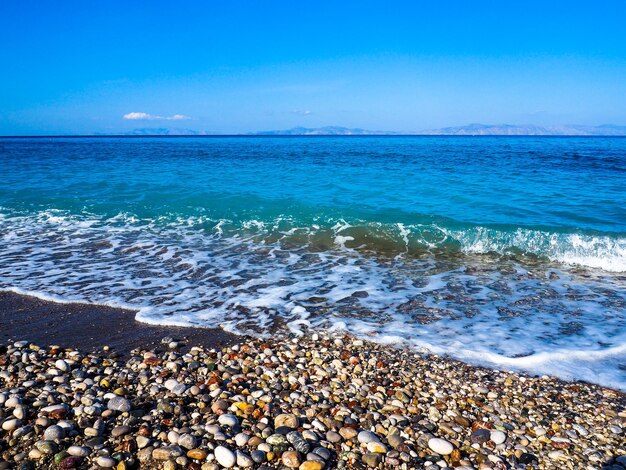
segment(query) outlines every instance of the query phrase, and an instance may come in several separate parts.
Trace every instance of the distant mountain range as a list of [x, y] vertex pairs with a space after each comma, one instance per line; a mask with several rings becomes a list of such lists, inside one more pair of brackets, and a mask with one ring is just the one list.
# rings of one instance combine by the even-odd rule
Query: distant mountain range
[[[486, 136], [626, 136], [626, 126], [610, 125], [611, 124], [597, 126], [575, 125], [549, 126], [500, 124], [502, 125], [470, 124], [465, 126], [451, 127], [410, 132], [402, 132], [371, 130], [333, 126], [314, 128], [296, 127], [289, 129], [252, 132], [242, 135], [271, 136], [317, 136], [402, 135], [419, 135]], [[156, 135], [170, 136], [197, 135], [220, 135], [220, 132], [208, 131], [198, 131], [190, 129], [170, 128], [138, 128], [118, 135], [135, 135], [139, 136]]]
[[130, 131], [119, 133], [98, 133], [95, 135], [117, 135], [140, 136], [188, 136], [217, 135], [221, 133], [206, 131], [199, 131], [190, 129], [172, 128], [160, 127], [158, 128], [137, 128]]
[[288, 130], [265, 131], [253, 133], [253, 135], [397, 135], [401, 134], [408, 135], [476, 135], [495, 136], [500, 135], [521, 136], [525, 135], [531, 136], [626, 136], [626, 126], [607, 125], [595, 126], [573, 125], [556, 126], [518, 125], [503, 124], [499, 125], [470, 124], [465, 126], [451, 127], [403, 133], [390, 131], [373, 131], [357, 128], [349, 128], [334, 126], [315, 128], [296, 127]]
[[259, 132], [250, 133], [250, 135], [393, 135], [399, 133], [386, 131], [375, 131], [358, 128], [350, 128], [335, 126], [325, 126], [327, 127], [315, 128], [296, 127], [286, 130], [259, 131]]
[[422, 135], [490, 135], [494, 136], [501, 135], [520, 136], [524, 135], [529, 136], [622, 136], [626, 135], [626, 126], [607, 125], [595, 126], [573, 125], [554, 126], [520, 125], [510, 125], [506, 124], [500, 125], [469, 124], [465, 126], [453, 127], [416, 132], [415, 134]]

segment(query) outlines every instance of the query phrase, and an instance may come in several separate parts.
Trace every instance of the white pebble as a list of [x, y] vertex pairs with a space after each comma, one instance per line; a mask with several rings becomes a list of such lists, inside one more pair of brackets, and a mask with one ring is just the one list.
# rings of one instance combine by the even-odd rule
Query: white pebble
[[435, 452], [440, 455], [449, 455], [454, 450], [454, 446], [448, 441], [444, 439], [438, 438], [431, 438], [428, 442], [429, 448]]
[[236, 462], [236, 457], [234, 453], [227, 448], [223, 446], [217, 446], [214, 451], [215, 457], [218, 463], [224, 467], [229, 468], [233, 467]]

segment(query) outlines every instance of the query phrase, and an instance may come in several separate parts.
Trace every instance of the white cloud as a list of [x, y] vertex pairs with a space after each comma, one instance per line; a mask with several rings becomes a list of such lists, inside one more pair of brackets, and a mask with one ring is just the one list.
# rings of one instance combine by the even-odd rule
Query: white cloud
[[293, 110], [292, 113], [297, 115], [304, 116], [312, 115], [314, 113], [310, 110]]
[[123, 119], [130, 120], [185, 120], [190, 119], [189, 117], [181, 114], [175, 114], [171, 116], [160, 116], [142, 112], [131, 112], [123, 115]]

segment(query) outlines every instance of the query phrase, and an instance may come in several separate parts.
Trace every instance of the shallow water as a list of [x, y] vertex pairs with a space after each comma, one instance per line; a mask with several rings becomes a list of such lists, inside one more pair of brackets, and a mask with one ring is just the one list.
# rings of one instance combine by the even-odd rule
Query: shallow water
[[278, 331], [300, 332], [310, 327], [345, 329], [378, 341], [408, 344], [479, 364], [578, 378], [626, 390], [626, 138], [462, 138], [437, 137], [249, 138], [0, 139], [0, 287], [68, 301], [75, 300], [138, 308], [138, 319], [152, 323], [222, 327], [233, 332], [268, 335]]

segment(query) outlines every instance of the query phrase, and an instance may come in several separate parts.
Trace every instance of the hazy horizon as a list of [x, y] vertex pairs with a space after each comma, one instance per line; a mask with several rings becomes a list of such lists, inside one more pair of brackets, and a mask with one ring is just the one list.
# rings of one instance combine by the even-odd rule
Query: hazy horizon
[[376, 1], [292, 5], [284, 2], [221, 4], [190, 2], [183, 7], [165, 2], [150, 2], [150, 8], [116, 1], [101, 6], [79, 2], [45, 3], [8, 1], [0, 4], [0, 38], [6, 46], [0, 52], [5, 72], [0, 78], [0, 135], [25, 135], [125, 133], [137, 128], [170, 128], [230, 134], [297, 128], [316, 128], [328, 125], [406, 133], [475, 123], [533, 125], [540, 126], [626, 124], [626, 3], [615, 1], [604, 2], [601, 9], [582, 1], [568, 3], [566, 8], [534, 1], [518, 6], [485, 1], [470, 5], [460, 2], [444, 2], [435, 5], [400, 2], [382, 9]]

